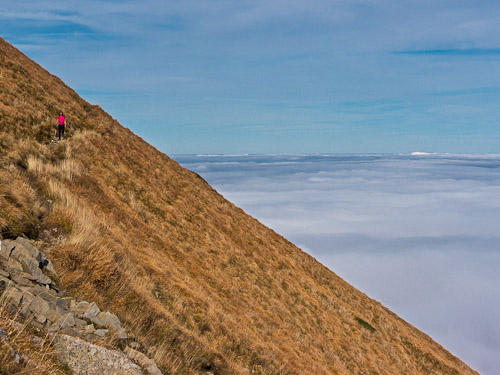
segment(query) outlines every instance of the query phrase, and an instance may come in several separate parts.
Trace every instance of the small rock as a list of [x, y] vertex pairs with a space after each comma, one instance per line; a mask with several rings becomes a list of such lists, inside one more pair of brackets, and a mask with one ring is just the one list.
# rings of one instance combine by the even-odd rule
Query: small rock
[[35, 314], [35, 317], [36, 321], [42, 324], [43, 324], [47, 321], [47, 317], [45, 315], [41, 314]]
[[24, 269], [26, 273], [34, 274], [39, 270], [39, 266], [36, 260], [36, 256], [37, 255], [33, 256], [32, 251], [28, 250], [24, 245], [17, 244], [11, 253], [11, 257], [17, 260], [22, 264]]
[[140, 344], [134, 341], [129, 344], [129, 345], [132, 349], [139, 350], [141, 346]]
[[61, 327], [66, 327], [64, 326], [72, 327], [76, 325], [75, 318], [73, 314], [71, 313], [67, 313], [59, 318], [56, 322], [55, 324]]
[[93, 324], [90, 324], [85, 327], [85, 332], [87, 333], [91, 333], [95, 332], [95, 326], [94, 328]]
[[8, 285], [5, 292], [5, 297], [11, 300], [11, 303], [16, 307], [20, 305], [23, 295], [23, 293], [18, 289], [11, 285]]
[[29, 306], [29, 311], [33, 313], [36, 316], [45, 316], [45, 317], [49, 314], [50, 308], [48, 302], [43, 299], [40, 296], [36, 296]]
[[[32, 280], [30, 280], [31, 277], [32, 276], [23, 272], [22, 272], [14, 275], [12, 275], [12, 280], [19, 286], [31, 287], [33, 284], [32, 285]], [[25, 275], [30, 276], [30, 278], [24, 276], [27, 276]]]
[[47, 276], [43, 274], [40, 270], [38, 270], [35, 275], [37, 278], [37, 282], [39, 282], [41, 284], [45, 285], [46, 289], [50, 289], [50, 285], [52, 284], [52, 280]]
[[90, 319], [97, 316], [100, 312], [100, 310], [96, 303], [94, 302], [92, 302], [88, 308], [84, 313], [83, 316], [83, 318]]
[[100, 337], [104, 337], [109, 331], [106, 329], [98, 329], [93, 332], [93, 334]]
[[37, 255], [36, 259], [39, 263], [39, 268], [43, 270], [44, 269], [51, 273], [55, 273], [55, 270], [50, 260], [48, 259], [47, 258], [43, 252], [39, 251], [38, 255]]
[[101, 319], [96, 316], [95, 317], [91, 317], [90, 320], [91, 322], [100, 327], [105, 327], [105, 322]]
[[38, 296], [46, 301], [55, 309], [55, 308], [57, 305], [59, 299], [55, 294], [55, 293], [49, 290], [45, 290], [39, 294], [38, 295]]
[[22, 305], [21, 303], [20, 313], [24, 316], [28, 316], [29, 312], [30, 314], [30, 309], [31, 305], [35, 298], [35, 297], [28, 292], [23, 292]]
[[36, 296], [37, 295], [41, 294], [46, 292], [46, 288], [41, 286], [42, 285], [34, 285], [30, 290], [31, 293]]
[[[12, 250], [10, 255], [9, 262], [10, 262], [12, 258], [20, 263], [23, 271], [30, 274], [34, 276], [39, 283], [48, 285], [52, 283], [52, 280], [42, 273], [40, 267], [40, 263], [37, 259], [41, 257], [39, 252], [37, 248], [32, 245], [30, 241], [22, 237], [18, 237], [14, 242], [15, 246]], [[12, 266], [18, 268], [16, 263], [11, 262]], [[45, 255], [41, 254], [45, 257]]]
[[65, 326], [60, 329], [59, 333], [62, 333], [66, 335], [74, 337], [78, 337], [79, 336], [76, 331], [72, 328], [68, 326]]
[[0, 246], [0, 257], [4, 258], [6, 260], [10, 258], [11, 253], [15, 246], [14, 242], [10, 240], [2, 240]]
[[75, 326], [79, 329], [82, 329], [87, 326], [87, 322], [84, 320], [80, 319], [76, 317], [74, 317], [75, 322]]
[[22, 237], [17, 237], [15, 241], [14, 242], [28, 250], [30, 255], [32, 258], [36, 258], [39, 252], [39, 250], [33, 245], [29, 239]]
[[121, 328], [121, 323], [117, 316], [107, 311], [99, 313], [97, 317], [103, 321], [105, 326], [108, 328], [112, 328], [116, 330], [116, 329]]
[[47, 315], [47, 320], [48, 320], [53, 323], [55, 323], [61, 316], [58, 312], [52, 309], [50, 309]]
[[83, 317], [83, 315], [90, 307], [90, 303], [89, 303], [85, 301], [81, 301], [77, 302], [78, 301], [72, 301], [70, 305], [71, 310], [78, 316]]
[[60, 314], [62, 315], [66, 313], [71, 311], [71, 308], [70, 308], [72, 300], [74, 299], [70, 298], [64, 297], [66, 298], [58, 298], [57, 302], [56, 303], [56, 311]]
[[124, 339], [128, 338], [128, 337], [120, 322], [119, 318], [115, 315], [107, 311], [106, 312], [102, 312], [96, 317], [102, 321], [102, 325], [116, 332], [118, 338], [120, 339]]

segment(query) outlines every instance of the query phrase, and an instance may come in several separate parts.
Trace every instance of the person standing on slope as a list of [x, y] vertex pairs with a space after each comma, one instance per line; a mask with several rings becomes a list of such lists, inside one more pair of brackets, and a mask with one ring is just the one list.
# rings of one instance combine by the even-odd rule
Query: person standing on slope
[[64, 133], [66, 126], [66, 120], [64, 115], [63, 112], [60, 112], [59, 116], [57, 117], [58, 125], [58, 136], [60, 141], [63, 136], [64, 138]]

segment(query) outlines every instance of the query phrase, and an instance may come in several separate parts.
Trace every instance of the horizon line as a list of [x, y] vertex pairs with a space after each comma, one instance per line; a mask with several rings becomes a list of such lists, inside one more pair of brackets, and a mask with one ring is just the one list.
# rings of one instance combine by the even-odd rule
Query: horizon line
[[181, 153], [169, 154], [172, 156], [185, 156], [208, 157], [230, 157], [263, 156], [326, 156], [355, 155], [360, 156], [365, 155], [369, 156], [378, 155], [414, 156], [481, 156], [500, 157], [500, 153], [475, 153], [467, 152], [469, 153], [451, 152], [429, 152], [416, 151], [412, 152], [346, 152], [338, 153], [322, 152], [300, 153], [239, 153], [241, 154], [229, 153]]

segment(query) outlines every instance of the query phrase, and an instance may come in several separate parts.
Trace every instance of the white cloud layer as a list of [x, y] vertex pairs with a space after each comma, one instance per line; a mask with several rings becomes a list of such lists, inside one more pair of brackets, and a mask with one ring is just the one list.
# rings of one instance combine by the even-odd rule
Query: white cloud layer
[[183, 165], [199, 173], [220, 192], [247, 212], [291, 240], [349, 282], [373, 298], [377, 299], [485, 375], [495, 375], [500, 365], [500, 328], [497, 323], [500, 301], [500, 235], [498, 229], [500, 218], [500, 155], [422, 155], [310, 156], [276, 155], [272, 156], [220, 156], [176, 157]]

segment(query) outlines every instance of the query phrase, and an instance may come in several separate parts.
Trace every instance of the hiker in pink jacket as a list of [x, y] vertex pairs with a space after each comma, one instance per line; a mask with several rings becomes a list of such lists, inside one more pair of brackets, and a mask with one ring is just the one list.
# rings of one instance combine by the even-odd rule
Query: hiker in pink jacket
[[60, 112], [59, 116], [57, 117], [58, 125], [58, 136], [60, 141], [63, 136], [64, 138], [64, 133], [66, 126], [66, 120], [64, 114], [63, 116], [63, 112]]

